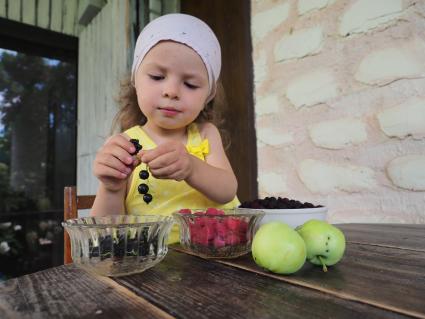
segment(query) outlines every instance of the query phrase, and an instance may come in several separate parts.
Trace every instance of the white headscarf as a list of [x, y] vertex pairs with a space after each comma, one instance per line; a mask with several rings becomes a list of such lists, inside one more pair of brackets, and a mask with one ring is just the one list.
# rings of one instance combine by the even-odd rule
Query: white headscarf
[[133, 85], [135, 80], [135, 74], [143, 59], [150, 49], [156, 45], [159, 41], [170, 40], [184, 44], [190, 47], [198, 53], [205, 65], [208, 73], [209, 87], [208, 103], [215, 95], [216, 91], [216, 82], [220, 74], [221, 66], [221, 49], [218, 40], [213, 32], [207, 24], [198, 18], [185, 14], [176, 14], [169, 14], [161, 16], [152, 21], [143, 29], [138, 38], [136, 43], [132, 68], [131, 78]]

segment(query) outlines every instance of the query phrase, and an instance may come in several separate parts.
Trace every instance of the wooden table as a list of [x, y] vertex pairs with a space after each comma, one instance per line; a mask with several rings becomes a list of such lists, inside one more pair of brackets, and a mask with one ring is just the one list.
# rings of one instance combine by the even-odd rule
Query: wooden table
[[347, 249], [343, 260], [325, 273], [318, 267], [314, 267], [307, 263], [300, 271], [293, 275], [283, 276], [266, 272], [255, 265], [250, 254], [234, 260], [207, 260], [181, 252], [178, 246], [172, 247], [164, 260], [154, 267], [142, 273], [114, 279], [96, 276], [82, 270], [71, 264], [12, 279], [0, 284], [0, 318], [190, 318], [388, 318], [425, 317], [425, 225], [344, 224], [339, 226], [347, 236]]

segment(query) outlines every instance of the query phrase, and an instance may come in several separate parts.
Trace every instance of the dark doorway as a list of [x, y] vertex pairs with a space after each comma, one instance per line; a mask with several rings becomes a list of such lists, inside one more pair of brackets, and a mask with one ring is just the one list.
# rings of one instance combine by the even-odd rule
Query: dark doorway
[[239, 183], [238, 196], [241, 201], [256, 199], [258, 194], [257, 183], [257, 158], [253, 101], [253, 86], [252, 51], [250, 29], [250, 2], [245, 0], [234, 0], [230, 1], [222, 0], [207, 1], [191, 0], [181, 0], [181, 12], [193, 15], [205, 21], [215, 32], [220, 42], [222, 50], [222, 69], [221, 78], [226, 94], [227, 101], [225, 109], [220, 110], [225, 121], [224, 128], [230, 135], [231, 145], [227, 152]]
[[75, 184], [76, 176], [76, 127], [77, 105], [77, 71], [78, 39], [76, 38], [11, 21], [0, 18], [0, 246], [0, 280], [63, 264], [63, 230], [60, 223], [63, 219], [63, 190], [65, 185]]

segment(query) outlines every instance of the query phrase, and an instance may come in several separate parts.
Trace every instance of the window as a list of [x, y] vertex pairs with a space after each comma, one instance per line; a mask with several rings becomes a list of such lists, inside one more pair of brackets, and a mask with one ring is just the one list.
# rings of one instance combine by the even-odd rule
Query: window
[[[77, 104], [77, 42], [75, 38], [8, 21], [1, 20], [0, 30], [8, 30], [8, 34], [0, 34], [0, 280], [40, 270], [61, 264], [63, 259], [63, 229], [60, 223], [63, 218], [63, 189], [65, 185], [75, 184], [76, 176], [76, 126]], [[8, 29], [2, 27], [2, 23], [8, 23]], [[63, 42], [68, 43], [68, 48], [63, 47]], [[27, 38], [21, 31], [26, 29]]]

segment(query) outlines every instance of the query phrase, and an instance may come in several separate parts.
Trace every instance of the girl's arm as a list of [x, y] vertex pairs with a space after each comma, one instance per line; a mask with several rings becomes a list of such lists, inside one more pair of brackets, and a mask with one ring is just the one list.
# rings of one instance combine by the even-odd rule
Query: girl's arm
[[103, 184], [100, 184], [98, 189], [94, 203], [92, 207], [90, 215], [93, 216], [105, 216], [119, 214], [125, 214], [125, 209], [124, 202], [126, 190], [125, 188], [121, 190], [112, 192], [106, 189]]
[[212, 123], [206, 123], [201, 126], [201, 135], [209, 140], [210, 147], [210, 151], [206, 158], [205, 162], [191, 155], [192, 168], [190, 174], [185, 180], [190, 185], [202, 193], [211, 200], [223, 204], [232, 200], [236, 195], [237, 188], [238, 184], [230, 163], [225, 153], [219, 131]]
[[124, 204], [127, 186], [131, 176], [132, 171], [139, 161], [136, 157], [131, 155], [135, 152], [135, 148], [128, 138], [125, 134], [118, 134], [108, 139], [104, 145], [98, 151], [95, 159], [93, 168], [94, 174], [99, 180], [99, 186], [93, 206], [91, 210], [91, 216], [104, 216], [118, 214], [125, 214], [125, 208]]

